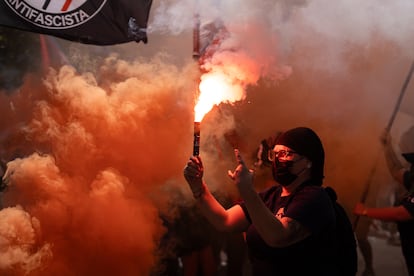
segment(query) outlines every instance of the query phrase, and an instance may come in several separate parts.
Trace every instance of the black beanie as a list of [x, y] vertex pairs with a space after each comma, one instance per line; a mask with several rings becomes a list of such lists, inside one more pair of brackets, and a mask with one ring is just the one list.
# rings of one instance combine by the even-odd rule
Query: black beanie
[[276, 141], [275, 145], [276, 144], [287, 146], [299, 154], [304, 156], [308, 158], [312, 163], [311, 172], [311, 177], [314, 184], [318, 185], [322, 185], [322, 181], [324, 177], [324, 160], [325, 156], [323, 146], [320, 139], [317, 135], [312, 129], [305, 127], [298, 127], [287, 131], [281, 134]]

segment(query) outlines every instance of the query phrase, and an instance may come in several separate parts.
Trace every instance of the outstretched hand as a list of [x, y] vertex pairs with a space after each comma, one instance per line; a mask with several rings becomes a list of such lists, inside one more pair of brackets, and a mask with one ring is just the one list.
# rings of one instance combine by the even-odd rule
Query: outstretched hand
[[238, 149], [235, 149], [234, 151], [236, 159], [238, 163], [237, 168], [233, 171], [229, 170], [228, 172], [228, 176], [235, 181], [236, 184], [239, 189], [243, 188], [252, 187], [253, 185], [253, 181], [254, 171], [248, 169]]
[[202, 179], [204, 170], [201, 158], [198, 156], [192, 156], [188, 162], [184, 169], [184, 176], [191, 189], [192, 192], [195, 198], [199, 198], [203, 193], [205, 188], [204, 189], [203, 181]]
[[381, 135], [380, 137], [380, 141], [382, 144], [382, 145], [386, 146], [390, 144], [391, 142], [391, 136], [389, 130], [385, 129]]
[[353, 212], [356, 215], [361, 216], [366, 215], [366, 209], [365, 204], [357, 202], [355, 206]]

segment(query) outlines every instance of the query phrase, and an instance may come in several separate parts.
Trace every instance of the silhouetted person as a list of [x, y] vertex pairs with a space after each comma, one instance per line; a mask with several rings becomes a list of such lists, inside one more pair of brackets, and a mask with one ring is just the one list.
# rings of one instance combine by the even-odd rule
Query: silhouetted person
[[184, 170], [184, 175], [190, 187], [197, 202], [197, 206], [205, 217], [220, 231], [246, 232], [246, 239], [253, 275], [321, 275], [332, 276], [339, 275], [338, 270], [334, 263], [335, 250], [334, 245], [335, 211], [330, 198], [322, 186], [324, 175], [324, 151], [321, 141], [314, 131], [305, 127], [299, 127], [287, 131], [279, 136], [271, 153], [272, 169], [274, 179], [278, 184], [271, 187], [260, 193], [255, 192], [253, 174], [246, 166], [238, 150], [235, 150], [238, 165], [234, 172], [229, 171], [229, 176], [233, 179], [243, 201], [226, 210], [210, 192], [203, 180], [204, 168], [200, 156], [191, 157]]
[[[402, 155], [411, 167], [405, 168], [400, 161], [395, 153], [391, 143], [391, 137], [387, 131], [382, 138], [387, 165], [392, 176], [396, 180], [406, 189], [407, 193], [400, 203], [396, 206], [380, 208], [368, 208], [362, 203], [357, 203], [354, 209], [354, 214], [385, 221], [393, 221], [397, 222], [398, 228], [400, 235], [401, 245], [402, 251], [407, 267], [410, 276], [414, 276], [414, 191], [414, 151], [404, 152]], [[414, 150], [414, 140], [412, 140], [413, 148]]]

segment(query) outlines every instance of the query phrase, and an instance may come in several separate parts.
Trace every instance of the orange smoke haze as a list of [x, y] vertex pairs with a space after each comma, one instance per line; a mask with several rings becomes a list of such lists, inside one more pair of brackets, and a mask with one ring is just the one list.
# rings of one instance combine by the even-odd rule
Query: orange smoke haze
[[[182, 182], [180, 172], [189, 153], [189, 130], [182, 122], [191, 121], [191, 94], [187, 92], [193, 90], [194, 84], [183, 77], [181, 81], [170, 77], [178, 75], [191, 76], [192, 66], [179, 69], [174, 66], [155, 61], [147, 64], [126, 62], [109, 57], [101, 67], [101, 76], [123, 79], [114, 83], [107, 77], [101, 85], [91, 73], [80, 74], [72, 67], [64, 66], [57, 71], [51, 70], [41, 85], [34, 80], [27, 81], [19, 93], [4, 101], [9, 101], [10, 105], [3, 106], [7, 114], [20, 128], [3, 121], [3, 129], [11, 132], [4, 141], [8, 148], [2, 147], [2, 157], [9, 158], [7, 179], [9, 187], [2, 198], [5, 209], [1, 212], [0, 236], [6, 240], [1, 252], [0, 270], [10, 273], [15, 270], [40, 275], [147, 275], [155, 261], [154, 257], [157, 241], [165, 231], [158, 214], [162, 207], [157, 203], [162, 197], [162, 187], [167, 181]], [[44, 96], [29, 103], [31, 93]], [[23, 116], [26, 111], [31, 115]]]

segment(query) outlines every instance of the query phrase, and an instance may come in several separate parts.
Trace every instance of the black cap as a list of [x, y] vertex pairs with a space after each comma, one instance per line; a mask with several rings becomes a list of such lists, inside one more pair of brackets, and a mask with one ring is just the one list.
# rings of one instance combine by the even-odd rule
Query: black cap
[[305, 127], [298, 127], [287, 131], [281, 134], [276, 141], [276, 144], [283, 145], [288, 147], [300, 154], [306, 157], [312, 162], [311, 173], [311, 177], [313, 182], [318, 185], [322, 185], [322, 181], [324, 177], [324, 161], [325, 155], [324, 151], [323, 146], [320, 139], [316, 133], [312, 129]]

